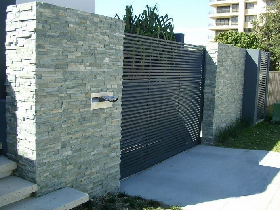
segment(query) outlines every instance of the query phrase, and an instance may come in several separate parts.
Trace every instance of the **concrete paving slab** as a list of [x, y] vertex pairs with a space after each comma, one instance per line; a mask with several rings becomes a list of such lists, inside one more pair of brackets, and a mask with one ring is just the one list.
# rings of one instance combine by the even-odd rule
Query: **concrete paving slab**
[[249, 209], [254, 208], [256, 210], [260, 207], [262, 210], [266, 209], [276, 196], [280, 185], [279, 181], [280, 169], [278, 166], [278, 153], [272, 153], [265, 151], [234, 149], [200, 145], [191, 149], [169, 159], [149, 169], [131, 177], [121, 181], [121, 191], [131, 195], [139, 195], [148, 199], [154, 199], [172, 205], [178, 205], [187, 209], [221, 209], [226, 210], [233, 206], [237, 209], [242, 209], [245, 202]]
[[241, 207], [243, 207], [243, 209], [249, 210], [265, 210], [269, 205], [271, 201], [278, 189], [278, 186], [274, 185], [269, 185], [269, 187], [262, 193], [257, 194], [253, 195], [244, 196], [233, 198], [221, 209], [224, 210], [231, 210], [242, 209]]
[[224, 205], [225, 207], [226, 205], [231, 199], [229, 197], [228, 199], [224, 199], [212, 201], [200, 203], [195, 205], [189, 205], [181, 208], [184, 210], [219, 210], [223, 209]]
[[6, 177], [10, 175], [11, 174], [13, 170], [17, 168], [17, 164], [13, 161], [12, 161], [7, 158], [3, 156], [0, 156], [0, 178]]
[[266, 210], [279, 210], [280, 208], [280, 186], [277, 191], [269, 204]]
[[274, 152], [269, 152], [262, 160], [260, 163], [260, 165], [272, 167], [280, 169], [280, 153]]
[[74, 189], [72, 188], [67, 187], [62, 189], [61, 189], [43, 196], [35, 198], [28, 198], [24, 200], [0, 208], [0, 210], [64, 210], [71, 209], [83, 203], [88, 202], [89, 198], [88, 194]]
[[22, 179], [18, 177], [10, 176], [0, 179], [0, 207], [7, 205], [25, 198], [29, 197], [32, 193], [37, 191], [37, 185], [28, 181]]
[[276, 184], [280, 186], [280, 172], [279, 172], [276, 177], [271, 181], [275, 184]]

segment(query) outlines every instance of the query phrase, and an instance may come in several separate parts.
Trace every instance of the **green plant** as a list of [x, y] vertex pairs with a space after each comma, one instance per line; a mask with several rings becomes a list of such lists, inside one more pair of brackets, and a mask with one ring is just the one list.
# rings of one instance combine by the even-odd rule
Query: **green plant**
[[273, 115], [273, 105], [268, 107], [267, 107], [265, 119], [265, 121], [270, 122], [271, 122]]
[[237, 137], [239, 135], [240, 131], [245, 129], [249, 127], [249, 124], [244, 120], [242, 120], [238, 119], [235, 123], [226, 127], [227, 128], [220, 129], [217, 133], [215, 137], [217, 143], [219, 144], [223, 144], [229, 139], [233, 139]]
[[107, 195], [99, 197], [95, 197], [86, 203], [79, 206], [73, 209], [74, 210], [165, 210], [169, 209], [174, 210], [181, 210], [181, 208], [177, 206], [172, 206], [166, 205], [157, 201], [144, 199], [139, 196], [130, 196], [124, 193], [122, 193], [116, 194], [112, 193], [107, 194]]
[[259, 39], [258, 38], [257, 34], [253, 33], [249, 33], [233, 31], [228, 31], [226, 32], [222, 32], [218, 34], [215, 38], [215, 42], [217, 42], [225, 44], [229, 44], [237, 47], [251, 49], [259, 49], [260, 47]]
[[230, 129], [220, 133], [219, 137], [219, 141], [215, 142], [215, 146], [219, 146], [232, 148], [249, 149], [265, 150], [270, 151], [280, 152], [280, 124], [274, 123], [272, 121], [273, 105], [267, 108], [266, 120], [260, 122], [256, 125], [252, 126], [247, 126], [245, 123], [245, 126], [240, 126], [240, 121], [236, 125], [231, 127]]
[[271, 53], [270, 59], [271, 61], [270, 66], [271, 64], [271, 70], [273, 70], [280, 71], [280, 17], [280, 0], [275, 0], [276, 4], [268, 9], [268, 13], [266, 13], [262, 14], [258, 20], [253, 22], [254, 27], [253, 29], [257, 36], [259, 40], [261, 49], [267, 51]]
[[[146, 9], [140, 14], [138, 16], [133, 14], [133, 8], [131, 4], [130, 6], [126, 6], [126, 12], [123, 18], [123, 19], [125, 23], [125, 32], [133, 34], [143, 35], [144, 36], [148, 36], [161, 39], [170, 40], [174, 41], [175, 39], [174, 31], [174, 27], [172, 23], [173, 21], [174, 20], [167, 15], [161, 16], [158, 13], [158, 8], [156, 4], [154, 7], [148, 7], [150, 6], [146, 5]], [[116, 17], [119, 18], [118, 14]]]
[[171, 210], [181, 210], [181, 207], [177, 206], [173, 206], [172, 208], [171, 206]]
[[253, 27], [252, 33], [248, 33], [233, 31], [223, 32], [219, 34], [215, 37], [215, 41], [225, 44], [228, 44], [243, 48], [260, 49], [265, 51], [270, 52], [270, 70], [275, 71], [280, 71], [280, 32], [279, 34], [280, 28], [280, 0], [276, 0], [276, 5], [268, 8], [268, 12], [261, 15], [258, 20], [252, 21]]

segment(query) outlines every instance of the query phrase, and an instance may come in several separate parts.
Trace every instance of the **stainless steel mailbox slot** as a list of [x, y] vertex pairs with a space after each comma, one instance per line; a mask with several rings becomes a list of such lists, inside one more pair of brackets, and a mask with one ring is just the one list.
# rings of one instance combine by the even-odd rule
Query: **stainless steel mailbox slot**
[[112, 107], [113, 102], [115, 102], [119, 99], [117, 97], [113, 96], [113, 92], [102, 92], [98, 93], [92, 93], [91, 96], [91, 110], [96, 109]]
[[101, 97], [96, 97], [92, 98], [92, 102], [105, 102], [106, 101], [111, 102], [115, 102], [119, 99], [117, 97], [111, 96], [99, 96]]

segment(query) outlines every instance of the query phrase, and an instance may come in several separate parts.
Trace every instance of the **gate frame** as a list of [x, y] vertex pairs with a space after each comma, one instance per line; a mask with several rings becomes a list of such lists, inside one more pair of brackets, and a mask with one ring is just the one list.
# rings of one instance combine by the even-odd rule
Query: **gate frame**
[[[200, 108], [199, 112], [196, 114], [200, 114], [199, 119], [196, 119], [199, 121], [197, 125], [199, 129], [197, 136], [195, 141], [186, 142], [186, 143], [182, 148], [182, 146], [171, 151], [167, 151], [164, 155], [160, 154], [160, 156], [154, 157], [152, 158], [154, 159], [146, 159], [141, 163], [135, 166], [130, 167], [124, 171], [122, 167], [121, 168], [121, 179], [125, 178], [140, 171], [144, 170], [162, 161], [167, 159], [180, 153], [201, 143], [202, 122], [203, 118], [204, 98], [205, 78], [206, 74], [205, 69], [206, 71], [206, 46], [194, 45], [181, 43], [184, 45], [182, 46], [198, 48], [196, 49], [201, 51], [201, 59], [200, 63], [201, 67], [200, 66], [201, 71], [200, 76], [200, 89], [199, 91], [200, 97], [198, 98], [200, 102], [199, 106]], [[159, 40], [151, 37], [149, 37], [148, 38], [154, 40], [152, 39]], [[140, 36], [132, 34], [132, 36], [136, 36], [134, 37]], [[163, 40], [162, 41], [170, 42], [172, 41]], [[147, 38], [148, 37], [142, 36], [143, 38]], [[122, 80], [125, 81], [125, 79]], [[121, 157], [123, 157], [122, 154]], [[138, 169], [141, 168], [141, 170]]]
[[269, 72], [270, 58], [270, 54], [266, 52], [256, 49], [247, 49], [246, 52], [246, 64], [244, 74], [244, 81], [243, 98], [242, 115], [242, 119], [243, 119], [249, 123], [250, 125], [254, 125], [260, 121], [264, 120], [262, 119], [258, 119], [257, 113], [258, 105], [259, 84], [260, 80], [259, 75], [260, 77], [261, 63], [261, 53], [265, 53], [267, 57], [267, 67], [266, 71], [267, 73], [266, 77], [266, 81], [264, 105], [264, 111], [263, 115], [265, 118], [266, 112], [267, 103], [268, 87]]

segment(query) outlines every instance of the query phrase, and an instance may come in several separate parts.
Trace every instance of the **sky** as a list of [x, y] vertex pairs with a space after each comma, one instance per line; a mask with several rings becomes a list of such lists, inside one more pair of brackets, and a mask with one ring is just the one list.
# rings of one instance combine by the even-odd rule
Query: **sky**
[[101, 15], [113, 17], [117, 14], [121, 17], [123, 17], [125, 10], [126, 5], [133, 5], [134, 14], [138, 15], [144, 10], [146, 5], [152, 7], [157, 3], [159, 10], [158, 14], [163, 16], [167, 13], [169, 17], [173, 18], [174, 30], [177, 33], [185, 33], [185, 43], [206, 45], [208, 41], [208, 23], [211, 23], [208, 15], [210, 10], [209, 0], [95, 0], [95, 13]]

